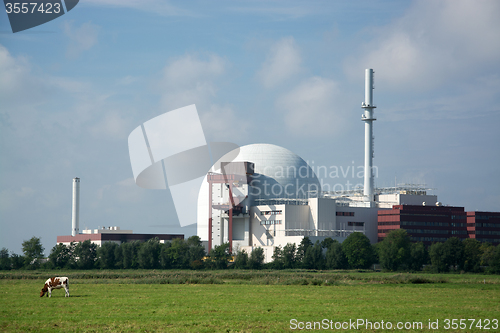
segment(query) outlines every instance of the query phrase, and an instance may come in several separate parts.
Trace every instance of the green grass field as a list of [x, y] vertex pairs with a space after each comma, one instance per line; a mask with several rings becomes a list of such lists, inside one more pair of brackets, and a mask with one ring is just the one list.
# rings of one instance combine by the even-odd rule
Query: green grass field
[[[324, 318], [335, 328], [335, 323], [363, 320], [394, 325], [392, 330], [368, 329], [363, 325], [358, 331], [449, 332], [495, 332], [493, 319], [500, 319], [500, 276], [459, 274], [453, 275], [377, 273], [367, 272], [237, 271], [230, 270], [213, 272], [179, 271], [125, 271], [9, 272], [0, 274], [0, 331], [5, 332], [268, 332], [288, 331], [300, 322], [321, 322]], [[70, 298], [65, 298], [63, 289], [53, 291], [52, 298], [39, 298], [39, 292], [46, 278], [54, 275], [70, 277]], [[446, 319], [476, 319], [471, 330], [471, 321], [466, 321], [466, 329], [449, 329], [445, 329]], [[394, 329], [398, 322], [422, 322], [423, 329]], [[429, 320], [440, 323], [437, 330], [428, 328]], [[485, 319], [490, 319], [489, 330], [484, 330]], [[482, 329], [474, 326], [480, 318]], [[335, 331], [354, 331], [350, 329], [338, 329]]]

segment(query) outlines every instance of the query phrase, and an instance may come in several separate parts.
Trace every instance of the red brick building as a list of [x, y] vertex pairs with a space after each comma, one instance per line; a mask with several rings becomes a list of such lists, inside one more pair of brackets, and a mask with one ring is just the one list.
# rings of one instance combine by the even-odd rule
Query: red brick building
[[378, 242], [382, 241], [390, 231], [397, 229], [405, 229], [413, 242], [422, 242], [426, 245], [430, 245], [435, 242], [445, 242], [449, 237], [468, 238], [467, 215], [463, 207], [437, 206], [396, 205], [395, 205], [391, 210], [378, 210]]
[[467, 213], [467, 228], [468, 234], [470, 238], [474, 238], [481, 242], [489, 242], [495, 244], [500, 244], [500, 212], [484, 212], [472, 211]]

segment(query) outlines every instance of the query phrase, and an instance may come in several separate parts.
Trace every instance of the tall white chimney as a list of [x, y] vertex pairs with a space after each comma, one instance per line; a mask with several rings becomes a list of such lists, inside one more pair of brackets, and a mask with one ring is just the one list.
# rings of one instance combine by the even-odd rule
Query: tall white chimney
[[73, 179], [73, 192], [72, 213], [72, 236], [79, 234], [79, 207], [80, 185], [80, 178], [77, 177]]
[[364, 196], [366, 197], [366, 201], [374, 201], [374, 186], [373, 163], [373, 121], [376, 120], [373, 116], [373, 109], [376, 108], [373, 104], [373, 76], [374, 72], [373, 69], [365, 69], [365, 99], [361, 107], [365, 110], [361, 120], [365, 122], [365, 152], [364, 175]]

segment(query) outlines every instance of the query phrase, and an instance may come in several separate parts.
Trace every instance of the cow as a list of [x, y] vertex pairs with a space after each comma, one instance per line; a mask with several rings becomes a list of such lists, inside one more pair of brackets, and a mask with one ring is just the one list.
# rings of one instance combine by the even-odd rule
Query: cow
[[46, 281], [44, 286], [41, 290], [40, 297], [42, 297], [47, 293], [47, 297], [51, 297], [51, 292], [53, 289], [57, 289], [64, 288], [65, 290], [65, 297], [69, 297], [70, 296], [69, 291], [69, 279], [66, 277], [53, 277], [51, 278], [50, 278]]

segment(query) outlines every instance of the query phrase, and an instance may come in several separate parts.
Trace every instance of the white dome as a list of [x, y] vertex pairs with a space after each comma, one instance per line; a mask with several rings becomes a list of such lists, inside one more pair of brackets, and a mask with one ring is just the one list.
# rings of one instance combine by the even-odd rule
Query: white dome
[[[250, 162], [254, 163], [254, 175], [252, 184], [254, 199], [281, 198], [305, 198], [312, 196], [309, 191], [317, 191], [319, 188], [319, 182], [313, 171], [303, 159], [289, 150], [282, 147], [270, 144], [253, 144], [241, 147], [240, 146], [238, 154], [232, 161], [235, 162]], [[220, 169], [220, 163], [232, 159], [237, 149], [221, 158], [214, 166], [214, 168]]]
[[[221, 162], [250, 162], [254, 163], [254, 174], [249, 188], [248, 199], [244, 201], [244, 206], [251, 206], [262, 203], [262, 200], [277, 198], [300, 199], [304, 199], [310, 197], [316, 197], [317, 193], [320, 189], [320, 184], [316, 176], [313, 171], [303, 159], [289, 150], [282, 147], [270, 144], [250, 144], [252, 145], [243, 146], [228, 153], [218, 160], [211, 169], [212, 172], [221, 173], [220, 166]], [[205, 176], [198, 197], [198, 234], [203, 240], [207, 239], [208, 228], [207, 224], [208, 220], [208, 184]]]

